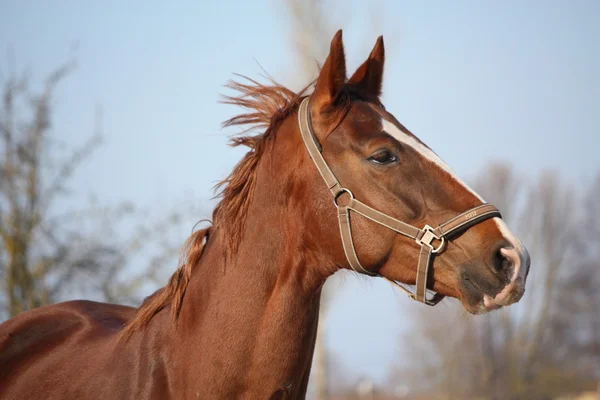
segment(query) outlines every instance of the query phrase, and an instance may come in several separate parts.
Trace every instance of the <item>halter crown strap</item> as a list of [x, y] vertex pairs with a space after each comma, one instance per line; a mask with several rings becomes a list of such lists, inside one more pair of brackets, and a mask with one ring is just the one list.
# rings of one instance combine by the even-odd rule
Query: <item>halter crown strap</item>
[[[434, 228], [427, 225], [421, 229], [396, 219], [373, 208], [355, 199], [351, 191], [343, 187], [329, 167], [322, 154], [322, 149], [312, 129], [309, 107], [309, 96], [301, 102], [298, 115], [299, 125], [302, 138], [310, 156], [332, 195], [338, 212], [338, 218], [343, 248], [348, 262], [355, 271], [373, 276], [380, 275], [364, 268], [361, 264], [356, 253], [353, 242], [351, 226], [350, 211], [353, 211], [376, 223], [412, 239], [421, 246], [417, 268], [416, 285], [416, 290], [414, 294], [397, 282], [384, 277], [406, 293], [410, 298], [432, 306], [442, 300], [444, 296], [437, 293], [430, 299], [426, 297], [428, 274], [433, 262], [434, 254], [439, 253], [444, 250], [448, 236], [465, 230], [487, 219], [502, 216], [495, 206], [488, 204], [483, 204], [467, 211]], [[338, 203], [343, 194], [350, 196], [343, 206]]]
[[310, 113], [308, 109], [309, 101], [307, 96], [301, 103], [299, 111], [299, 124], [302, 137], [311, 159], [312, 159], [331, 193], [335, 198], [341, 193], [343, 188], [327, 164], [321, 153], [321, 147], [312, 130], [312, 125], [310, 117]]

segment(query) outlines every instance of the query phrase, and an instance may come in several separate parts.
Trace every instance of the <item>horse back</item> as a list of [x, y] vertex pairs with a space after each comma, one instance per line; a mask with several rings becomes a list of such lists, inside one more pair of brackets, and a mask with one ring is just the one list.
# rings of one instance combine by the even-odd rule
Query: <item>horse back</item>
[[135, 315], [135, 309], [128, 307], [88, 301], [72, 301], [44, 307], [22, 313], [0, 325], [0, 398], [22, 398], [35, 399], [66, 398], [66, 388], [61, 388], [68, 381], [70, 389], [80, 386], [102, 367], [101, 358], [110, 356], [114, 351], [118, 333], [125, 323]]

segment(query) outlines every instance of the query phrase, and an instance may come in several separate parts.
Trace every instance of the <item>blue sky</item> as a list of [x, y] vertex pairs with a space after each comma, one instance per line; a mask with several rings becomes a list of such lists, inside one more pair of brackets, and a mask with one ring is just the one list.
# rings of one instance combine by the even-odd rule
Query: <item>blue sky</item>
[[[220, 123], [239, 110], [217, 103], [223, 85], [236, 72], [258, 78], [261, 66], [284, 83], [294, 74], [288, 17], [276, 0], [193, 2], [72, 2], [0, 1], [0, 72], [5, 73], [12, 52], [18, 70], [27, 68], [38, 81], [74, 53], [79, 67], [61, 86], [56, 100], [55, 132], [72, 147], [82, 143], [93, 130], [96, 106], [102, 106], [105, 143], [74, 178], [75, 201], [82, 201], [92, 192], [103, 202], [130, 200], [143, 207], [158, 208], [171, 206], [189, 196], [210, 209], [211, 186], [226, 175], [241, 156], [243, 151], [226, 147], [227, 133], [220, 129]], [[600, 144], [600, 2], [596, 1], [441, 1], [423, 2], [380, 1], [373, 3], [380, 11], [380, 24], [374, 32], [364, 4], [354, 1], [345, 5], [351, 8], [343, 27], [349, 70], [365, 58], [378, 33], [385, 36], [387, 57], [383, 99], [388, 109], [467, 180], [492, 160], [511, 162], [521, 173], [533, 176], [543, 168], [555, 168], [576, 185], [589, 181], [600, 166], [597, 150]], [[384, 283], [348, 276], [337, 296], [328, 322], [329, 340], [338, 359], [354, 373], [382, 379], [399, 354], [398, 331], [410, 325], [406, 307], [422, 307], [401, 297]], [[332, 15], [337, 15], [342, 1], [332, 2]]]

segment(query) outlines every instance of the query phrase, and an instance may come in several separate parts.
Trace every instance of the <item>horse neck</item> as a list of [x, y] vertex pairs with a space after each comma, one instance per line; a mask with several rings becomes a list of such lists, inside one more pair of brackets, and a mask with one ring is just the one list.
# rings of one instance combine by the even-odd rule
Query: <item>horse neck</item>
[[[286, 385], [301, 386], [307, 384], [297, 381], [303, 377], [307, 380], [315, 341], [321, 288], [326, 276], [319, 272], [317, 266], [297, 243], [301, 235], [288, 199], [283, 199], [284, 190], [277, 190], [289, 181], [281, 170], [272, 166], [269, 159], [260, 161], [258, 168], [258, 179], [245, 223], [245, 232], [235, 255], [225, 257], [226, 229], [217, 227], [207, 243], [199, 264], [194, 269], [183, 303], [178, 327], [188, 345], [186, 351], [188, 358], [193, 350], [201, 353], [196, 360], [197, 372], [220, 365], [228, 367], [216, 372], [226, 381], [227, 387], [234, 391], [237, 384], [255, 388]], [[270, 171], [277, 171], [277, 176], [272, 176]], [[231, 391], [229, 395], [239, 395]]]

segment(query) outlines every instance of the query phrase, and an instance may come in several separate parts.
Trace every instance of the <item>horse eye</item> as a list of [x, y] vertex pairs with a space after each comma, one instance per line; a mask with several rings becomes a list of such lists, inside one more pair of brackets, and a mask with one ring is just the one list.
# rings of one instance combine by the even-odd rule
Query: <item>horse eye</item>
[[388, 150], [381, 150], [379, 151], [369, 158], [370, 161], [376, 164], [383, 165], [389, 164], [394, 162], [397, 161], [397, 157]]

